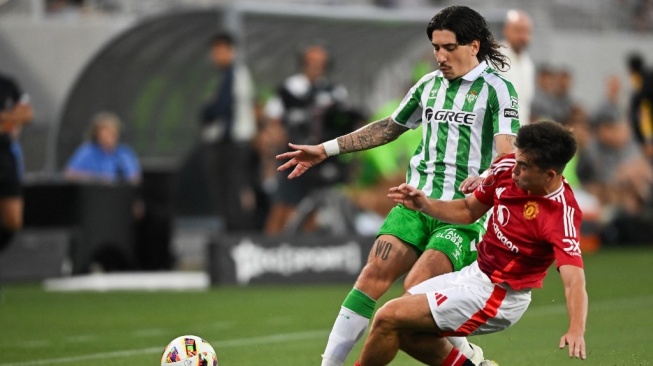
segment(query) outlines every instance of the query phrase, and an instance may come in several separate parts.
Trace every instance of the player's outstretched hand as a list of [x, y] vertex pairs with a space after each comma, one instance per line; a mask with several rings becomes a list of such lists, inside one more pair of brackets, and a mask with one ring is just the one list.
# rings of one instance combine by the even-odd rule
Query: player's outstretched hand
[[282, 160], [287, 159], [289, 160], [277, 168], [277, 171], [283, 171], [292, 167], [295, 167], [292, 172], [288, 175], [288, 179], [292, 179], [300, 176], [311, 167], [318, 164], [326, 159], [327, 155], [323, 145], [297, 145], [289, 143], [289, 147], [294, 150], [277, 155], [275, 159]]
[[469, 176], [461, 183], [459, 189], [462, 193], [467, 194], [472, 193], [482, 182], [484, 178], [477, 176], [475, 177]]
[[569, 331], [561, 337], [560, 342], [560, 349], [564, 349], [567, 344], [569, 347], [569, 354], [570, 358], [579, 358], [585, 361], [586, 357], [586, 350], [584, 336], [581, 334], [576, 334], [573, 332]]
[[394, 202], [403, 204], [406, 207], [412, 210], [418, 211], [422, 211], [428, 204], [428, 199], [424, 193], [420, 190], [405, 183], [403, 183], [396, 187], [391, 187], [389, 190], [388, 198], [392, 199]]

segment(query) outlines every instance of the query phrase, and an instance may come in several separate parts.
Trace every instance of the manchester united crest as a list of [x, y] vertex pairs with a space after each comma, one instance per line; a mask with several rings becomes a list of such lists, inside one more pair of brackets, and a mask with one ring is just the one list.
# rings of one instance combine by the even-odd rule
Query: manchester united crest
[[525, 204], [523, 212], [524, 218], [528, 219], [526, 220], [531, 220], [535, 218], [539, 212], [538, 204], [537, 203], [532, 201], [529, 201]]

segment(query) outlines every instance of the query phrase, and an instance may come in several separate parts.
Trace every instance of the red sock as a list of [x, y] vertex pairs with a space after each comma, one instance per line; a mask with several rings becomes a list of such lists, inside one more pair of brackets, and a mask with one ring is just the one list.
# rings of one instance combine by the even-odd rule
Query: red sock
[[460, 352], [454, 347], [444, 361], [442, 366], [475, 366], [464, 354]]
[[356, 360], [356, 364], [355, 362], [354, 366], [360, 366], [361, 364], [359, 359], [357, 362]]

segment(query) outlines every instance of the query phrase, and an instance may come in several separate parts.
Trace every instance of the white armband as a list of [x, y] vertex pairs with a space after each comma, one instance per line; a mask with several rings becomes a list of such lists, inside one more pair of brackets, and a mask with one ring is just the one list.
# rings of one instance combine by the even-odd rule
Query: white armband
[[340, 152], [339, 146], [337, 140], [338, 139], [332, 139], [334, 140], [327, 141], [322, 144], [324, 148], [327, 155], [327, 156], [331, 156], [338, 155]]
[[482, 174], [480, 174], [481, 179], [482, 178], [486, 178], [488, 177], [490, 173], [490, 169], [485, 170]]

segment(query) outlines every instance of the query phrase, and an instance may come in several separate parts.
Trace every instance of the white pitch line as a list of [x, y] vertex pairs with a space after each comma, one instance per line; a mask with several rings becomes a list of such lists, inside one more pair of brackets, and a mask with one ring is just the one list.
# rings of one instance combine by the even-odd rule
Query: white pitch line
[[[159, 353], [163, 351], [164, 346], [130, 350], [107, 352], [71, 357], [61, 358], [56, 358], [15, 363], [0, 363], [0, 366], [30, 366], [53, 365], [62, 363], [103, 359], [123, 357], [146, 353]], [[216, 348], [235, 347], [261, 344], [282, 342], [292, 340], [312, 339], [324, 336], [328, 334], [329, 330], [316, 330], [312, 331], [280, 334], [265, 336], [212, 342], [208, 341]], [[590, 311], [604, 311], [616, 308], [627, 308], [638, 307], [644, 305], [653, 304], [653, 296], [642, 296], [638, 297], [614, 299], [592, 302], [590, 301]], [[562, 304], [555, 304], [551, 305], [541, 306], [527, 310], [527, 314], [536, 315], [551, 315], [566, 312], [566, 305]]]
[[[30, 366], [51, 365], [72, 362], [87, 361], [92, 360], [125, 357], [147, 353], [159, 353], [163, 352], [163, 346], [159, 347], [151, 347], [139, 349], [109, 352], [100, 353], [71, 357], [47, 359], [42, 360], [13, 363], [1, 363], [0, 366]], [[310, 339], [327, 336], [328, 330], [316, 330], [314, 331], [280, 334], [266, 336], [238, 339], [224, 341], [208, 342], [216, 348], [235, 347], [262, 344], [282, 342], [293, 340]]]

